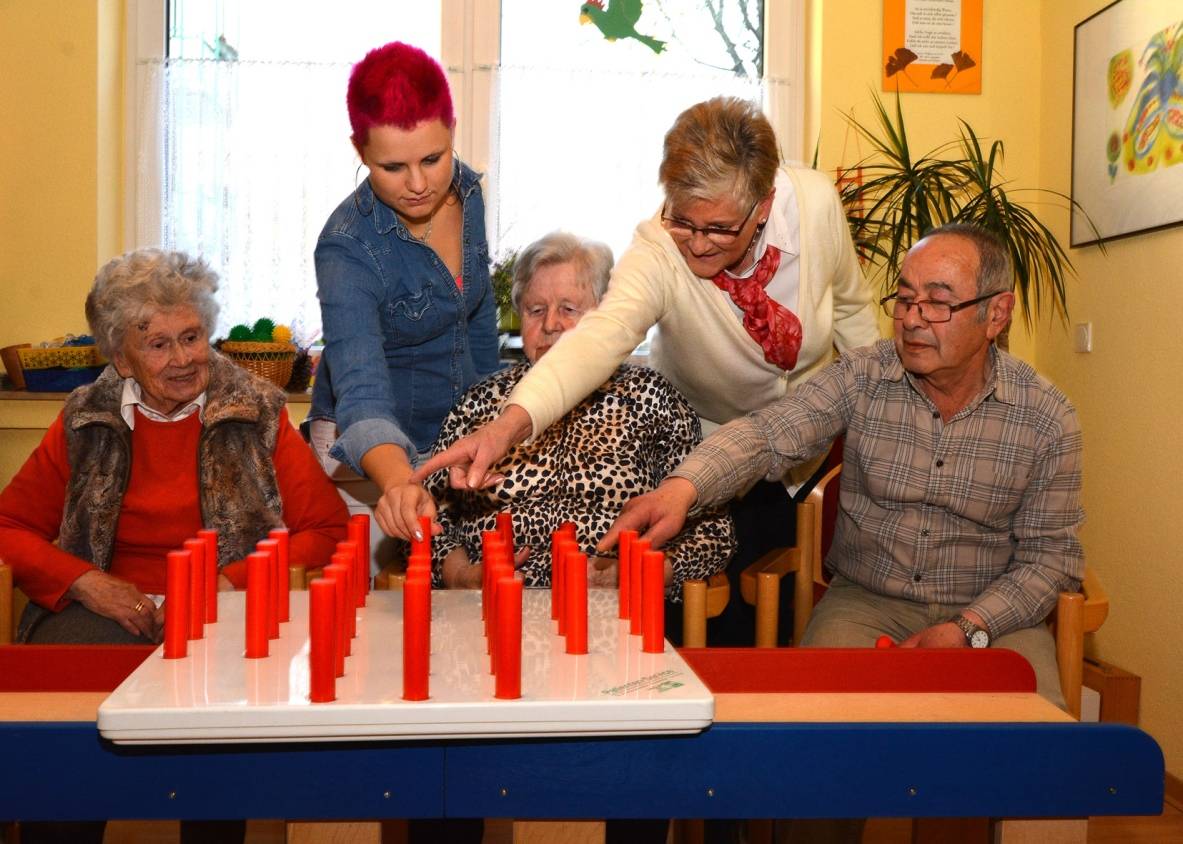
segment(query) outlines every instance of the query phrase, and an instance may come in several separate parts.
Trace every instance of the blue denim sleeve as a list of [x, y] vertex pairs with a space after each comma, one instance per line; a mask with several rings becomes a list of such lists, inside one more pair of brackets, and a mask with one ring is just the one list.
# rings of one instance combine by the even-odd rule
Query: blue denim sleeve
[[412, 458], [415, 452], [410, 439], [395, 419], [391, 379], [386, 363], [380, 309], [384, 300], [384, 288], [375, 261], [362, 242], [340, 232], [322, 236], [315, 250], [315, 265], [325, 341], [325, 356], [330, 363], [336, 404], [335, 413], [339, 436], [329, 454], [362, 475], [360, 462], [365, 453], [377, 445], [389, 443], [404, 448]]
[[495, 301], [491, 285], [487, 285], [484, 297], [468, 320], [468, 335], [473, 362], [479, 380], [501, 368], [499, 341], [498, 318]]

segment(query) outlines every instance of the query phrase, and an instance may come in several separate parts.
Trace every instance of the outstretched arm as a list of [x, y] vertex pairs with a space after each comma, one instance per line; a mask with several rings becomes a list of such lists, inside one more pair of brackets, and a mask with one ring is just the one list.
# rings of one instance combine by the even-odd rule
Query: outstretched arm
[[449, 484], [455, 489], [479, 489], [494, 485], [503, 479], [501, 475], [489, 473], [489, 469], [506, 455], [510, 449], [526, 439], [531, 433], [532, 425], [529, 415], [519, 405], [509, 404], [496, 419], [457, 441], [425, 462], [410, 478], [411, 483], [420, 483], [432, 473], [444, 468], [449, 468]]
[[698, 494], [693, 484], [683, 478], [673, 477], [664, 481], [653, 491], [629, 500], [623, 507], [620, 515], [596, 547], [597, 552], [604, 553], [615, 547], [621, 530], [637, 530], [641, 539], [650, 542], [652, 548], [659, 548], [682, 530], [688, 512], [697, 500]]

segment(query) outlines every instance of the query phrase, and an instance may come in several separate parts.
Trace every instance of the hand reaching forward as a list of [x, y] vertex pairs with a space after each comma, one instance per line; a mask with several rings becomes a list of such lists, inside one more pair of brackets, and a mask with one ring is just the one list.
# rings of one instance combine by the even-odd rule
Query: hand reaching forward
[[615, 546], [621, 531], [627, 529], [637, 530], [642, 540], [649, 541], [653, 549], [658, 549], [680, 532], [685, 523], [687, 513], [697, 499], [697, 491], [690, 481], [675, 477], [664, 480], [655, 490], [629, 500], [624, 506], [620, 514], [596, 548], [597, 552], [606, 552]]
[[432, 457], [413, 473], [411, 481], [419, 484], [432, 473], [442, 468], [449, 467], [449, 485], [457, 489], [482, 489], [500, 482], [504, 476], [488, 472], [490, 468], [507, 454], [511, 448], [524, 440], [532, 431], [531, 419], [524, 409], [516, 405], [509, 405], [496, 419], [457, 441], [448, 448]]
[[375, 508], [375, 516], [381, 529], [388, 535], [408, 540], [415, 539], [422, 540], [419, 517], [425, 515], [432, 519], [432, 535], [442, 534], [442, 529], [435, 519], [437, 512], [436, 504], [431, 496], [421, 484], [413, 482], [392, 485], [386, 489]]

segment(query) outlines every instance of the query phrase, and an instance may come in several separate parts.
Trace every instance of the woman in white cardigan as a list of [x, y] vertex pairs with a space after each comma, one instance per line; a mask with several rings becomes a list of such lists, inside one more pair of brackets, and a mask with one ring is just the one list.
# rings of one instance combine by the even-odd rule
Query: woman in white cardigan
[[[873, 343], [879, 337], [869, 288], [861, 272], [839, 198], [830, 180], [812, 169], [781, 167], [774, 131], [758, 107], [737, 98], [714, 98], [683, 111], [667, 134], [659, 177], [667, 199], [658, 213], [638, 226], [632, 244], [615, 267], [606, 296], [533, 367], [510, 394], [499, 417], [428, 461], [411, 481], [449, 465], [451, 486], [463, 489], [495, 485], [501, 478], [488, 470], [515, 445], [542, 432], [603, 384], [656, 324], [650, 362], [684, 394], [703, 422], [704, 432], [780, 398], [831, 360], [835, 345], [840, 351]], [[792, 513], [784, 484], [760, 483], [733, 510], [740, 550], [727, 572], [736, 582], [741, 568], [769, 548], [793, 542]], [[741, 644], [751, 639], [751, 621], [735, 601], [733, 610], [712, 625], [712, 644]], [[812, 465], [783, 480], [792, 489], [810, 476]], [[406, 513], [403, 522], [414, 525], [416, 513]]]
[[872, 343], [879, 338], [870, 291], [858, 265], [840, 201], [830, 180], [812, 169], [780, 167], [774, 131], [760, 110], [744, 100], [720, 97], [695, 105], [681, 114], [667, 134], [659, 177], [667, 198], [660, 212], [638, 226], [632, 244], [616, 265], [603, 303], [563, 338], [514, 390], [499, 418], [430, 460], [417, 475], [452, 465], [452, 484], [464, 488], [497, 482], [486, 470], [515, 444], [547, 428], [607, 379], [656, 324], [651, 361], [687, 398], [707, 425], [724, 423], [776, 400], [830, 361], [835, 344], [840, 351]]

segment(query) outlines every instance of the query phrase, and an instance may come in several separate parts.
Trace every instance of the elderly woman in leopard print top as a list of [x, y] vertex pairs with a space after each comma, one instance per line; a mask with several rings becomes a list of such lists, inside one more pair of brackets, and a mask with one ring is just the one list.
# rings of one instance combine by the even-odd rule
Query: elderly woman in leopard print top
[[[559, 421], [532, 441], [513, 448], [495, 469], [505, 477], [500, 484], [476, 492], [450, 489], [445, 469], [429, 478], [428, 489], [439, 505], [437, 520], [443, 531], [433, 542], [436, 586], [473, 588], [481, 584], [480, 532], [493, 529], [497, 512], [512, 510], [517, 563], [527, 586], [549, 587], [549, 539], [564, 520], [575, 523], [578, 542], [589, 553], [589, 584], [616, 586], [616, 559], [593, 558], [594, 548], [628, 499], [653, 488], [702, 440], [699, 419], [682, 395], [657, 371], [627, 364]], [[522, 319], [522, 339], [527, 362], [499, 371], [471, 388], [444, 420], [435, 449], [442, 449], [496, 417], [510, 392], [533, 364], [588, 311], [595, 308], [606, 288], [613, 259], [609, 247], [557, 231], [524, 248], [515, 265], [512, 299]], [[665, 547], [667, 598], [680, 601], [682, 582], [722, 571], [735, 548], [733, 526], [726, 512], [716, 510], [693, 522]]]

